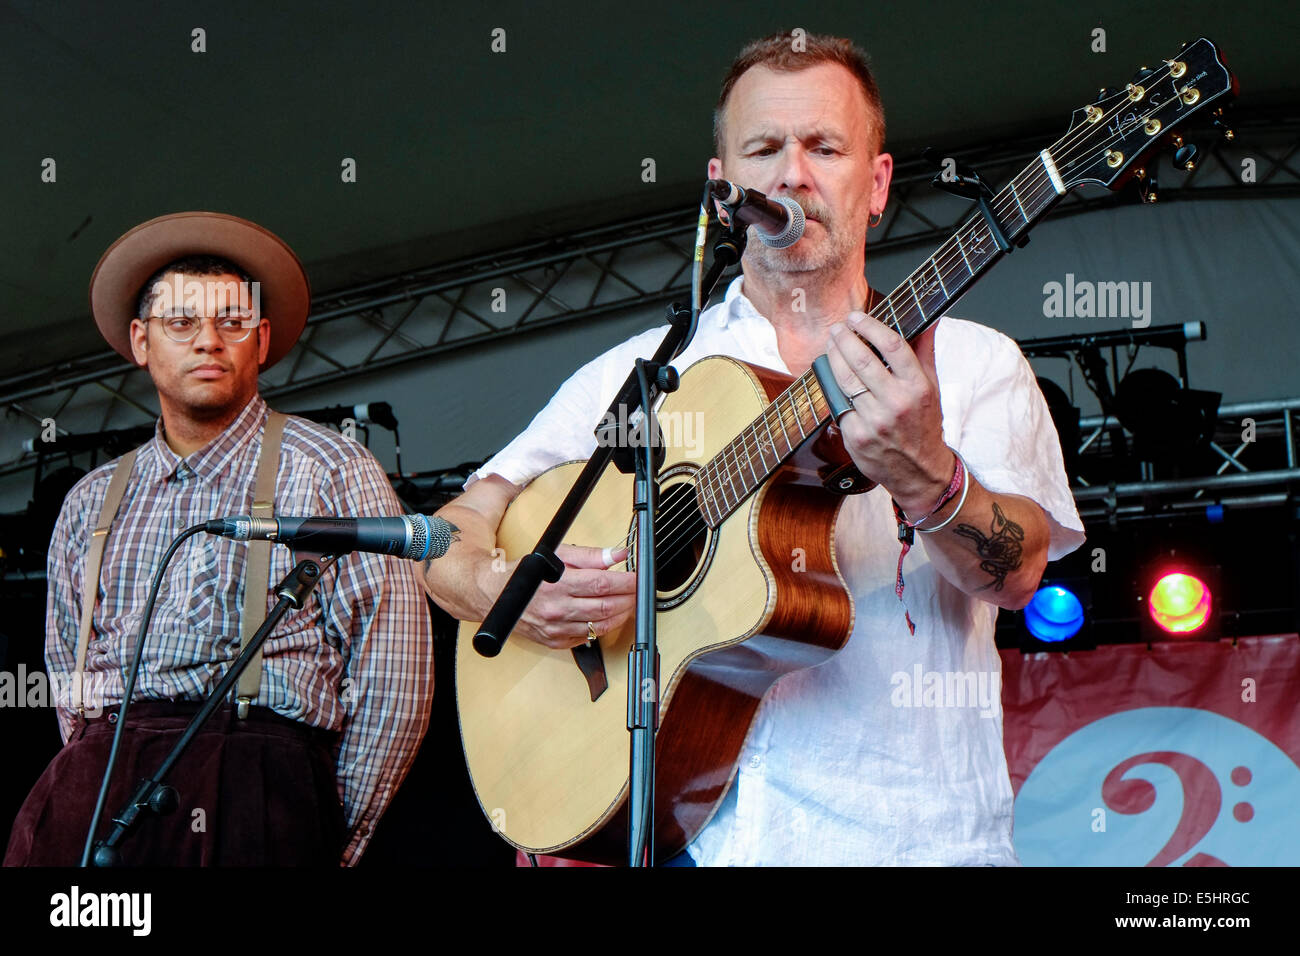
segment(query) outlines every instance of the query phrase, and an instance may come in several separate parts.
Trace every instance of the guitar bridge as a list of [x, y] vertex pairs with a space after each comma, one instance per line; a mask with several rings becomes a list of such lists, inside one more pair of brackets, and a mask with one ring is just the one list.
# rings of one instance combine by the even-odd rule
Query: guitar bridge
[[608, 688], [608, 684], [602, 652], [599, 642], [593, 640], [586, 644], [577, 646], [571, 649], [575, 662], [587, 683], [591, 701], [595, 702]]

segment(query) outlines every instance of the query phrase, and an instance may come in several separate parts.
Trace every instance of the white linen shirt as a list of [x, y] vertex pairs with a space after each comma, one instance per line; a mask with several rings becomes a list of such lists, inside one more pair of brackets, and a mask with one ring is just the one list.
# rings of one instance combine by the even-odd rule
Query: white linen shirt
[[[922, 533], [905, 560], [906, 601], [917, 631], [910, 635], [894, 587], [899, 548], [889, 493], [880, 487], [846, 499], [836, 524], [836, 556], [856, 604], [855, 627], [847, 646], [820, 666], [791, 673], [776, 683], [763, 700], [742, 751], [735, 780], [719, 810], [687, 850], [699, 865], [965, 865], [1018, 863], [1012, 843], [1012, 796], [1002, 739], [1001, 666], [993, 638], [997, 607], [960, 591], [933, 569]], [[1084, 538], [1063, 466], [1059, 441], [1032, 370], [1012, 340], [990, 328], [946, 316], [937, 325], [935, 348], [945, 442], [962, 453], [972, 474], [990, 491], [1025, 495], [1041, 505], [1049, 517], [1051, 561], [1077, 548]], [[521, 434], [466, 481], [494, 472], [520, 486], [557, 463], [590, 457], [596, 448], [593, 430], [638, 356], [649, 358], [665, 334], [665, 327], [634, 336], [579, 369]], [[723, 301], [702, 313], [694, 340], [674, 364], [681, 371], [708, 355], [722, 354], [787, 373], [773, 327], [742, 293], [743, 276], [731, 282]]]

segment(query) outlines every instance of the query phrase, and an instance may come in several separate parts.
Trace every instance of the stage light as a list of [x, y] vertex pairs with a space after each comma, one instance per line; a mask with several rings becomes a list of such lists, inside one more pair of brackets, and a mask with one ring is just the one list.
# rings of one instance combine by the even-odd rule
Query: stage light
[[1057, 642], [1071, 639], [1084, 625], [1084, 612], [1082, 603], [1078, 597], [1068, 589], [1058, 586], [1050, 586], [1039, 589], [1024, 610], [1026, 627], [1035, 638], [1044, 642]]
[[1120, 382], [1114, 395], [1114, 411], [1121, 424], [1133, 435], [1134, 455], [1141, 460], [1152, 462], [1176, 462], [1205, 447], [1213, 436], [1217, 421], [1220, 393], [1184, 388], [1172, 374], [1156, 368], [1143, 368], [1129, 372]]
[[1198, 577], [1182, 572], [1173, 572], [1162, 575], [1151, 590], [1148, 602], [1149, 613], [1155, 624], [1165, 632], [1178, 636], [1189, 635], [1201, 629], [1210, 618], [1212, 607], [1211, 589]]

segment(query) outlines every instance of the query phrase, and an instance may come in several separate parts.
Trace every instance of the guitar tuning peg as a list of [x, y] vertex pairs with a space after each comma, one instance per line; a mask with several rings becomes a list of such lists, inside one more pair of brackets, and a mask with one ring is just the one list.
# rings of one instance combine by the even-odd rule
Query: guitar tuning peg
[[1154, 71], [1144, 65], [1143, 65], [1135, 75], [1132, 82], [1140, 86], [1148, 77], [1152, 75]]
[[1157, 202], [1158, 194], [1158, 186], [1156, 177], [1153, 175], [1148, 176], [1143, 176], [1139, 181], [1139, 191], [1142, 203], [1151, 204]]
[[1214, 110], [1212, 124], [1219, 132], [1225, 141], [1230, 142], [1235, 139], [1235, 132], [1228, 124], [1229, 121], [1223, 108]]
[[1174, 163], [1187, 171], [1191, 171], [1195, 169], [1197, 164], [1198, 150], [1197, 146], [1193, 144], [1186, 144], [1177, 149], [1174, 155]]
[[1097, 102], [1099, 102], [1116, 95], [1118, 91], [1112, 88], [1104, 87], [1099, 90]]

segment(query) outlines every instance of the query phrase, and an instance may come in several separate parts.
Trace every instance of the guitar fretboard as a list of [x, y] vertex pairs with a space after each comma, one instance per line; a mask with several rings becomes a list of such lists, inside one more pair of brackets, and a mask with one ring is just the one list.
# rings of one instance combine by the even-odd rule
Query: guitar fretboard
[[[830, 409], [813, 369], [804, 373], [699, 471], [696, 490], [698, 505], [709, 526], [716, 528], [804, 443], [830, 421]], [[873, 308], [873, 315], [909, 341], [926, 329], [1003, 255], [982, 215], [977, 214], [967, 219], [941, 247]], [[993, 198], [990, 203], [1005, 236], [1014, 243], [1063, 194], [1046, 150]]]

